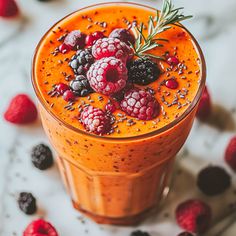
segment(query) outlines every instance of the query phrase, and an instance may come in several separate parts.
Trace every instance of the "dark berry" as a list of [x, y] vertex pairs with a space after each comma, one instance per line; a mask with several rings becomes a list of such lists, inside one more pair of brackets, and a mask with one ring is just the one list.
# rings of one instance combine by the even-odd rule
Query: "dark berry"
[[134, 34], [129, 33], [131, 32], [126, 29], [122, 28], [116, 28], [118, 29], [114, 29], [110, 34], [109, 37], [113, 38], [117, 38], [129, 45], [130, 43], [133, 44], [135, 43], [135, 39], [133, 35]]
[[69, 64], [72, 69], [73, 69], [74, 73], [78, 75], [85, 74], [87, 74], [86, 73], [90, 67], [90, 66], [94, 61], [94, 59], [91, 52], [91, 49], [87, 48], [83, 50], [78, 50], [75, 55], [71, 58], [71, 60]]
[[197, 185], [202, 192], [207, 195], [212, 196], [217, 195], [223, 193], [226, 189], [230, 187], [231, 183], [231, 179], [229, 174], [221, 167], [215, 166], [210, 166], [201, 170], [198, 175], [197, 181]]
[[157, 64], [148, 59], [137, 59], [133, 61], [132, 61], [129, 66], [128, 69], [128, 74], [129, 80], [136, 84], [143, 85], [147, 85], [157, 80], [160, 74], [160, 70], [157, 65]]
[[66, 36], [64, 40], [64, 44], [68, 46], [72, 49], [75, 50], [79, 49], [84, 48], [85, 44], [85, 39], [86, 35], [80, 32], [82, 31], [79, 30], [76, 30], [72, 31]]
[[72, 91], [73, 91], [76, 96], [84, 97], [93, 92], [93, 90], [91, 88], [87, 78], [83, 75], [78, 75], [75, 79], [70, 82], [70, 87]]
[[68, 52], [72, 49], [71, 46], [69, 46], [64, 43], [59, 46], [59, 51], [64, 54]]
[[36, 145], [38, 146], [33, 147], [31, 154], [31, 158], [33, 165], [37, 168], [41, 170], [45, 170], [49, 168], [53, 165], [53, 157], [52, 152], [49, 147], [43, 144]]
[[19, 195], [18, 199], [18, 203], [19, 207], [25, 214], [29, 215], [33, 214], [37, 211], [36, 200], [34, 196], [30, 193], [26, 192], [21, 192]]
[[68, 85], [63, 83], [60, 83], [56, 85], [56, 90], [59, 94], [63, 95], [65, 91], [69, 90], [69, 86]]
[[72, 92], [74, 91], [68, 90], [66, 91], [65, 91], [63, 95], [63, 99], [68, 102], [76, 100], [75, 99], [75, 94]]
[[181, 232], [181, 233], [177, 235], [179, 236], [192, 236], [194, 235], [189, 232], [185, 231], [186, 232]]
[[173, 56], [171, 56], [167, 55], [166, 58], [167, 63], [172, 66], [175, 66], [179, 64], [179, 61], [177, 57]]
[[87, 46], [92, 46], [97, 40], [105, 37], [103, 33], [101, 31], [97, 31], [93, 33], [86, 36], [85, 42]]
[[175, 78], [171, 78], [165, 81], [165, 86], [170, 89], [174, 89], [178, 88], [178, 84], [179, 85], [176, 79]]
[[130, 236], [150, 236], [150, 234], [149, 233], [138, 230], [133, 232], [132, 232]]

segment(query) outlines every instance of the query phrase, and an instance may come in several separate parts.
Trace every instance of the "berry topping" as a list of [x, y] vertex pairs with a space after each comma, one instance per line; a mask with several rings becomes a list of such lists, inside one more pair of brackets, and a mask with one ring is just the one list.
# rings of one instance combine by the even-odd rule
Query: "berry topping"
[[59, 51], [64, 54], [70, 51], [71, 49], [71, 47], [67, 45], [64, 43], [59, 46]]
[[225, 152], [225, 156], [224, 158], [226, 162], [232, 169], [232, 170], [236, 171], [236, 136], [232, 138], [229, 143], [227, 147]]
[[30, 193], [26, 192], [21, 192], [19, 195], [18, 199], [18, 203], [19, 207], [25, 214], [29, 215], [33, 214], [37, 211], [36, 200], [34, 196]]
[[69, 90], [69, 86], [63, 83], [60, 83], [56, 85], [56, 91], [61, 95], [63, 95], [65, 91]]
[[189, 232], [185, 231], [186, 232], [181, 232], [181, 233], [177, 235], [179, 236], [192, 236], [194, 235]]
[[160, 75], [160, 71], [156, 64], [157, 63], [155, 63], [148, 59], [137, 59], [130, 63], [128, 73], [129, 81], [130, 79], [133, 83], [141, 85], [147, 85], [153, 82], [158, 79], [159, 75]]
[[19, 12], [18, 6], [17, 5], [15, 1], [16, 0], [1, 0], [0, 3], [0, 16], [3, 17], [11, 17], [16, 16]]
[[171, 79], [167, 79], [165, 82], [165, 86], [170, 89], [174, 89], [178, 88], [178, 84], [179, 85], [176, 79], [174, 78], [169, 78]]
[[71, 58], [71, 60], [69, 64], [72, 69], [73, 69], [74, 73], [79, 75], [81, 74], [85, 74], [88, 70], [90, 66], [94, 61], [94, 59], [91, 52], [91, 49], [87, 48], [83, 50], [78, 50], [75, 55]]
[[90, 68], [87, 74], [87, 75], [90, 85], [96, 92], [101, 93], [107, 95], [111, 95], [118, 92], [119, 91], [125, 87], [128, 76], [127, 75], [127, 69], [124, 63], [120, 60], [113, 57], [109, 57], [107, 58], [103, 58], [95, 62]]
[[31, 99], [25, 94], [19, 94], [12, 99], [7, 110], [6, 111], [4, 115], [4, 118], [8, 121], [15, 124], [25, 124], [30, 123], [36, 120], [37, 118], [37, 110], [35, 105]]
[[201, 170], [198, 175], [197, 181], [197, 185], [202, 192], [207, 195], [212, 196], [217, 195], [223, 193], [226, 189], [230, 187], [231, 183], [231, 179], [229, 175], [223, 168], [216, 166], [210, 166]]
[[70, 87], [74, 94], [77, 96], [83, 97], [88, 95], [89, 94], [93, 92], [93, 90], [91, 88], [87, 78], [83, 75], [78, 75], [75, 79], [70, 82]]
[[98, 108], [96, 108], [92, 106], [87, 106], [89, 107], [85, 107], [83, 111], [81, 113], [80, 118], [81, 122], [87, 131], [90, 132], [100, 135], [104, 134], [108, 132], [111, 126], [111, 121], [108, 115], [102, 110]]
[[116, 38], [104, 38], [96, 41], [96, 42], [92, 47], [92, 52], [93, 56], [97, 59], [100, 59], [106, 57], [115, 57], [115, 58], [123, 60], [125, 63], [132, 53], [132, 52], [131, 48], [128, 45]]
[[131, 32], [126, 29], [122, 28], [116, 28], [118, 29], [114, 29], [110, 34], [109, 37], [112, 38], [117, 38], [122, 41], [126, 43], [128, 46], [130, 43], [133, 44], [135, 43], [135, 39], [133, 35], [134, 34], [129, 33]]
[[91, 34], [87, 35], [85, 40], [86, 46], [92, 46], [97, 40], [105, 37], [103, 33], [101, 31], [97, 31]]
[[49, 147], [43, 144], [40, 144], [34, 147], [33, 148], [31, 152], [31, 160], [34, 166], [39, 169], [41, 170], [45, 170], [49, 168], [53, 165], [53, 157], [52, 152]]
[[72, 92], [74, 91], [68, 90], [66, 91], [65, 91], [63, 95], [63, 99], [68, 102], [76, 100], [75, 99], [75, 94]]
[[47, 222], [42, 219], [37, 219], [39, 220], [32, 221], [23, 232], [23, 236], [58, 236], [58, 234], [55, 228], [48, 222]]
[[150, 236], [150, 234], [149, 233], [138, 230], [133, 232], [132, 232], [130, 236]]
[[177, 57], [168, 55], [166, 57], [166, 61], [169, 65], [174, 66], [178, 65], [179, 63], [179, 59]]
[[84, 47], [85, 45], [85, 39], [86, 35], [80, 32], [82, 31], [78, 30], [75, 30], [73, 31], [72, 31], [66, 36], [64, 40], [64, 44], [70, 47], [71, 49], [76, 50]]
[[205, 232], [208, 228], [211, 220], [211, 208], [205, 203], [199, 200], [193, 199], [192, 200], [188, 200], [182, 203], [177, 207], [176, 212], [176, 219], [179, 226], [188, 231], [196, 233], [201, 233]]
[[200, 120], [206, 120], [209, 116], [211, 113], [212, 108], [210, 96], [208, 90], [206, 86], [205, 88], [202, 95], [199, 103], [198, 108], [196, 115]]
[[135, 88], [136, 89], [132, 89], [125, 93], [124, 98], [121, 102], [120, 105], [122, 110], [127, 114], [133, 117], [135, 117], [141, 120], [150, 120], [156, 118], [159, 113], [160, 108], [159, 104], [155, 98], [148, 92], [144, 90]]
[[109, 103], [107, 103], [105, 107], [105, 109], [107, 112], [114, 113], [112, 112], [116, 111], [117, 108], [115, 104], [111, 102]]

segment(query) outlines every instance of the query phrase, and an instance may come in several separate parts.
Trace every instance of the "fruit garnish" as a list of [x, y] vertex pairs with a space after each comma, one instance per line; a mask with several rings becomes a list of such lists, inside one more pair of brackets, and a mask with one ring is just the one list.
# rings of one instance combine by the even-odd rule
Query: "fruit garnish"
[[65, 91], [69, 90], [69, 86], [68, 85], [63, 83], [60, 83], [55, 86], [55, 91], [56, 91], [61, 95], [63, 95]]
[[131, 34], [129, 30], [122, 28], [116, 28], [118, 29], [114, 29], [110, 34], [109, 37], [112, 38], [117, 38], [129, 45], [130, 43], [133, 44], [135, 43], [135, 39], [133, 34]]
[[146, 232], [139, 230], [132, 232], [130, 236], [150, 236], [150, 234]]
[[92, 46], [97, 40], [105, 37], [106, 36], [102, 33], [104, 32], [99, 31], [95, 31], [94, 33], [87, 35], [85, 40], [86, 46]]
[[226, 162], [231, 168], [232, 170], [236, 171], [236, 136], [232, 138], [228, 144], [225, 152], [225, 156], [224, 158]]
[[205, 120], [208, 118], [211, 113], [212, 109], [212, 105], [210, 95], [206, 86], [203, 92], [199, 103], [198, 108], [196, 115], [199, 119], [204, 121]]
[[169, 78], [171, 79], [167, 79], [165, 82], [165, 86], [170, 89], [174, 89], [178, 88], [178, 84], [179, 85], [176, 79], [177, 78]]
[[166, 40], [167, 39], [155, 37], [159, 34], [165, 31], [170, 29], [174, 25], [175, 25], [184, 20], [191, 18], [193, 16], [185, 16], [179, 11], [185, 8], [181, 7], [176, 9], [171, 0], [163, 0], [163, 4], [161, 12], [157, 10], [156, 15], [155, 17], [150, 16], [149, 18], [148, 27], [148, 34], [149, 35], [145, 36], [144, 31], [144, 24], [140, 22], [140, 26], [136, 26], [135, 28], [137, 32], [138, 37], [136, 38], [134, 46], [131, 44], [129, 45], [133, 48], [135, 56], [140, 57], [150, 57], [158, 59], [165, 60], [162, 56], [158, 56], [153, 54], [148, 53], [148, 51], [157, 47], [163, 47], [163, 45], [160, 41], [168, 41]]
[[18, 7], [15, 0], [0, 0], [0, 16], [3, 17], [13, 17], [17, 15], [18, 15], [19, 11]]
[[85, 45], [85, 39], [86, 35], [84, 34], [79, 30], [76, 30], [72, 31], [66, 36], [64, 40], [64, 44], [71, 48], [72, 50], [76, 50], [84, 47]]
[[19, 195], [18, 199], [18, 203], [19, 207], [25, 214], [30, 215], [34, 214], [37, 210], [36, 200], [34, 196], [31, 193], [27, 192], [21, 192]]
[[194, 235], [189, 232], [185, 231], [186, 232], [182, 232], [176, 236], [192, 236]]
[[75, 99], [75, 94], [72, 92], [74, 91], [68, 90], [66, 91], [65, 91], [63, 95], [63, 99], [68, 102], [70, 101], [74, 101]]

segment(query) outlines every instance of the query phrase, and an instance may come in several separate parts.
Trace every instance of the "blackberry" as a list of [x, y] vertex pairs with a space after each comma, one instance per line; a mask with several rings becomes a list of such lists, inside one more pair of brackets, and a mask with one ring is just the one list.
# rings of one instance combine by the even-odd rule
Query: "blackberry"
[[83, 75], [78, 75], [75, 79], [70, 82], [70, 87], [72, 91], [73, 91], [76, 96], [84, 97], [93, 92], [92, 88], [91, 88], [87, 78]]
[[151, 235], [146, 232], [145, 232], [138, 230], [133, 232], [132, 232], [130, 236], [149, 236]]
[[19, 207], [25, 214], [30, 215], [34, 214], [37, 210], [36, 201], [35, 197], [30, 193], [26, 192], [21, 192], [19, 195], [18, 199], [18, 203]]
[[43, 144], [40, 144], [36, 146], [32, 149], [31, 156], [31, 158], [33, 165], [37, 168], [41, 170], [45, 170], [49, 168], [53, 165], [53, 157], [52, 152], [49, 147]]
[[73, 70], [76, 75], [86, 74], [90, 66], [94, 61], [94, 59], [92, 55], [91, 50], [90, 48], [87, 48], [83, 50], [78, 50], [74, 56], [72, 57], [70, 62], [69, 63], [70, 66]]
[[128, 70], [128, 74], [129, 80], [130, 80], [134, 83], [140, 85], [147, 85], [157, 80], [160, 74], [160, 70], [156, 64], [150, 60], [146, 58], [147, 59], [142, 59], [140, 58], [133, 61], [129, 64]]

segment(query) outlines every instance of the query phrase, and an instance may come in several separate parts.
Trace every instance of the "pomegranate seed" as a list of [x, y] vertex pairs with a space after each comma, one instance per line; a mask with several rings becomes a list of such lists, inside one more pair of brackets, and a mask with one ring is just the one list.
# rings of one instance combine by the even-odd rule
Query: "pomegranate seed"
[[106, 111], [112, 113], [115, 111], [116, 111], [116, 105], [112, 103], [107, 103], [105, 107]]
[[72, 49], [69, 45], [67, 45], [64, 43], [59, 46], [59, 51], [64, 54], [68, 52]]
[[165, 81], [165, 86], [168, 88], [172, 89], [176, 89], [178, 86], [178, 81], [177, 83], [176, 79], [172, 78]]
[[167, 63], [170, 65], [175, 66], [179, 64], [179, 61], [177, 57], [173, 56], [167, 56]]
[[103, 38], [105, 37], [103, 33], [101, 31], [97, 31], [93, 33], [88, 35], [87, 36], [85, 40], [86, 45], [88, 46], [92, 46], [98, 39]]
[[62, 95], [65, 93], [63, 92], [67, 92], [65, 91], [69, 90], [69, 86], [63, 83], [60, 83], [56, 85], [56, 91]]
[[65, 91], [63, 95], [63, 99], [68, 102], [69, 101], [73, 101], [75, 99], [75, 95], [74, 94], [71, 90], [66, 90], [68, 91]]

